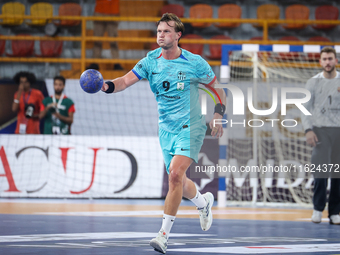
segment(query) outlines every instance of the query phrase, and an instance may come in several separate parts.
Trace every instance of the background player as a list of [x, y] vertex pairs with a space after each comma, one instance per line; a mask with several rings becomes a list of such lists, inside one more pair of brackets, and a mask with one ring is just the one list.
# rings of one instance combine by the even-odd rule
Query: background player
[[[118, 92], [123, 90], [144, 78], [148, 79], [152, 90], [158, 103], [159, 121], [159, 137], [164, 159], [169, 176], [169, 190], [165, 202], [162, 227], [157, 236], [150, 241], [150, 245], [160, 252], [165, 253], [167, 248], [167, 240], [178, 209], [183, 196], [189, 199], [197, 206], [200, 216], [201, 228], [206, 231], [210, 228], [212, 221], [211, 207], [214, 201], [213, 195], [209, 192], [203, 195], [197, 190], [193, 181], [186, 177], [186, 172], [193, 161], [197, 162], [200, 149], [202, 145], [206, 130], [205, 120], [201, 113], [198, 90], [199, 83], [213, 87], [217, 83], [216, 78], [211, 68], [203, 58], [178, 47], [178, 42], [184, 31], [184, 25], [176, 15], [165, 13], [157, 24], [157, 42], [160, 48], [150, 52], [126, 75], [104, 83], [102, 90], [107, 93]], [[221, 119], [225, 110], [225, 95], [223, 89], [216, 89], [223, 103], [215, 106], [214, 119]], [[213, 127], [213, 119], [210, 123], [213, 136], [221, 137], [223, 131], [221, 124]]]
[[38, 117], [41, 119], [45, 117], [44, 128], [44, 134], [70, 134], [71, 125], [73, 122], [73, 117], [75, 110], [73, 101], [64, 94], [65, 82], [65, 78], [62, 76], [56, 76], [53, 83], [54, 89], [54, 95], [45, 98], [42, 103], [41, 107], [41, 111]]
[[[340, 87], [340, 73], [336, 71], [335, 67], [338, 62], [335, 50], [331, 47], [326, 47], [321, 50], [319, 63], [324, 70], [307, 81], [306, 87], [311, 93], [311, 100], [304, 105], [313, 114], [310, 116], [302, 115], [302, 121], [305, 133], [307, 144], [313, 147], [311, 163], [316, 167], [321, 167], [325, 164], [340, 164], [340, 155], [339, 151], [340, 137], [340, 109], [339, 105], [340, 99], [340, 95], [339, 91]], [[316, 170], [314, 174], [314, 193], [313, 198], [314, 210], [311, 220], [315, 223], [320, 223], [322, 218], [322, 212], [325, 207], [327, 198], [327, 187], [328, 179], [326, 173], [321, 173]], [[340, 178], [331, 178], [331, 184], [328, 205], [330, 224], [340, 224]]]

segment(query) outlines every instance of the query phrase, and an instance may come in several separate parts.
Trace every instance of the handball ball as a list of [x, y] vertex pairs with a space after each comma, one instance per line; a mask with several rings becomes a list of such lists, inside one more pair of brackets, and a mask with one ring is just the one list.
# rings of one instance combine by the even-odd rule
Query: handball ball
[[98, 71], [94, 69], [88, 69], [81, 74], [80, 79], [80, 83], [81, 87], [85, 92], [90, 93], [97, 93], [102, 88], [103, 84], [103, 79], [102, 74]]

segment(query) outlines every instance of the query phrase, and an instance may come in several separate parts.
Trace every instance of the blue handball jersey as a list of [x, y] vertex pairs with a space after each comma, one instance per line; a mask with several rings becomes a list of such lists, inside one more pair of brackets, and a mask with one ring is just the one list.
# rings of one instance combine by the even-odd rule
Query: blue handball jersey
[[194, 125], [202, 122], [201, 110], [198, 90], [199, 84], [210, 85], [216, 80], [215, 75], [210, 66], [200, 55], [193, 54], [181, 48], [182, 52], [179, 58], [172, 60], [167, 60], [162, 57], [161, 47], [148, 53], [146, 57], [140, 60], [132, 70], [139, 79], [147, 79], [158, 103], [159, 123], [159, 128], [171, 133], [178, 133], [184, 125]]

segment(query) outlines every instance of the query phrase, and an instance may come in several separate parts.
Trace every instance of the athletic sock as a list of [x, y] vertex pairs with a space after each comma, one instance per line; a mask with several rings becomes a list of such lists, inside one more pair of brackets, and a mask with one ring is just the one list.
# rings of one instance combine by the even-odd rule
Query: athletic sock
[[206, 204], [207, 204], [205, 199], [199, 191], [197, 189], [197, 192], [194, 198], [190, 199], [190, 201], [192, 201], [197, 207], [198, 208], [202, 208], [206, 206]]
[[168, 237], [173, 224], [176, 217], [177, 216], [166, 215], [168, 214], [163, 214], [163, 218], [161, 230], [162, 230], [166, 233], [167, 237]]

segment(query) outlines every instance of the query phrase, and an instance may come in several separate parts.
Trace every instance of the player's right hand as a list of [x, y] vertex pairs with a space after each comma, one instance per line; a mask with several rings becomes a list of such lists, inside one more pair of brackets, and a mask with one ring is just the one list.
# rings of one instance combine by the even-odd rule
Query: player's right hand
[[104, 82], [103, 83], [103, 87], [102, 85], [101, 91], [105, 91], [104, 92], [109, 88], [109, 85]]
[[306, 140], [307, 144], [313, 147], [315, 147], [317, 145], [318, 139], [316, 135], [313, 131], [308, 131], [305, 136], [306, 136]]

